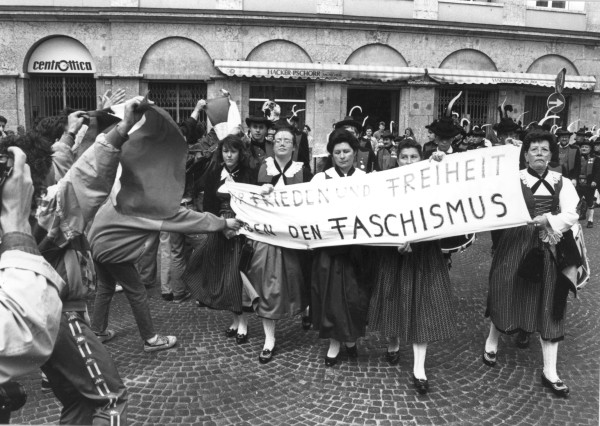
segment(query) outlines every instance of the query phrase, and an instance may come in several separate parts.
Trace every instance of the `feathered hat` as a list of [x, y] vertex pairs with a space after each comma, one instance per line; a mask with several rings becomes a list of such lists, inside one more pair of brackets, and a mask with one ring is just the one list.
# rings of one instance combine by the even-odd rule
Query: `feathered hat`
[[247, 126], [249, 126], [253, 123], [264, 124], [268, 128], [272, 126], [280, 119], [280, 115], [281, 111], [280, 106], [272, 100], [268, 100], [263, 103], [262, 109], [263, 115], [261, 116], [248, 116], [245, 120]]
[[469, 132], [469, 136], [480, 137], [485, 137], [486, 135], [486, 133], [484, 129], [479, 126], [475, 125], [476, 126], [473, 126], [470, 133]]
[[335, 129], [341, 128], [345, 126], [351, 126], [356, 128], [359, 133], [362, 131], [362, 127], [361, 123], [353, 118], [352, 113], [354, 109], [358, 109], [362, 112], [362, 108], [359, 106], [356, 106], [352, 107], [348, 115], [344, 119], [340, 121], [335, 123]]
[[438, 136], [444, 138], [452, 138], [459, 134], [463, 129], [455, 124], [452, 115], [452, 108], [457, 99], [462, 95], [462, 91], [450, 101], [443, 117], [433, 121], [433, 122], [425, 127], [433, 133]]
[[591, 132], [589, 130], [586, 126], [584, 126], [577, 130], [578, 131], [574, 134], [577, 136], [580, 136], [587, 137], [591, 136]]
[[509, 112], [513, 112], [513, 108], [512, 105], [504, 105], [506, 98], [501, 105], [497, 107], [500, 115], [500, 120], [498, 123], [494, 124], [493, 129], [499, 134], [506, 134], [511, 132], [515, 132], [519, 130], [521, 126], [516, 122], [509, 116]]

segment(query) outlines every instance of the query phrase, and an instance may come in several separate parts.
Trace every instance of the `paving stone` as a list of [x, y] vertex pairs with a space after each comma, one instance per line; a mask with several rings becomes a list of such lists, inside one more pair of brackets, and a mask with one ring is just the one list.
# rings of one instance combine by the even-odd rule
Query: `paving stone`
[[[488, 233], [479, 234], [476, 242], [463, 253], [454, 254], [451, 276], [458, 312], [457, 337], [451, 341], [433, 342], [428, 346], [426, 368], [431, 392], [421, 397], [412, 386], [412, 347], [402, 344], [399, 366], [389, 366], [384, 357], [387, 344], [383, 337], [371, 331], [359, 343], [359, 360], [348, 360], [343, 350], [340, 364], [328, 369], [324, 364], [327, 342], [319, 339], [315, 331], [302, 331], [300, 317], [278, 322], [276, 335], [279, 352], [270, 364], [260, 365], [257, 359], [263, 343], [262, 325], [257, 317], [249, 316], [249, 344], [238, 345], [222, 333], [231, 321], [228, 313], [196, 308], [192, 301], [177, 305], [163, 301], [157, 293], [149, 301], [158, 333], [176, 334], [179, 343], [173, 350], [151, 354], [144, 353], [130, 308], [124, 295], [118, 293], [112, 302], [110, 324], [119, 334], [107, 346], [129, 391], [129, 424], [276, 425], [372, 424], [377, 425], [598, 425], [600, 338], [600, 274], [595, 265], [600, 265], [600, 232], [599, 227], [584, 230], [592, 271], [592, 281], [580, 292], [578, 300], [570, 297], [567, 308], [566, 337], [559, 347], [558, 370], [561, 377], [571, 388], [572, 397], [559, 400], [541, 385], [542, 358], [537, 336], [528, 349], [518, 349], [509, 336], [501, 336], [497, 365], [491, 369], [481, 363], [481, 354], [490, 323], [484, 318], [491, 243]], [[21, 380], [28, 392], [28, 403], [11, 418], [13, 424], [42, 424], [59, 422], [60, 406], [53, 396], [41, 393], [39, 374], [32, 374]]]

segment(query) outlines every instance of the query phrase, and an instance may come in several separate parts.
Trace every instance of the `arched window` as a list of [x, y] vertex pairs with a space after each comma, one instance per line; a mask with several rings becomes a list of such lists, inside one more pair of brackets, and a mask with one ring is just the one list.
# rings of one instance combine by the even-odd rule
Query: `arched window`
[[81, 110], [96, 110], [96, 82], [94, 75], [96, 69], [94, 60], [85, 46], [73, 38], [61, 36], [56, 36], [45, 40], [38, 44], [31, 53], [27, 65], [27, 72], [29, 76], [28, 86], [29, 110], [29, 126], [33, 125], [38, 119], [49, 116], [58, 115], [64, 108], [71, 108]]

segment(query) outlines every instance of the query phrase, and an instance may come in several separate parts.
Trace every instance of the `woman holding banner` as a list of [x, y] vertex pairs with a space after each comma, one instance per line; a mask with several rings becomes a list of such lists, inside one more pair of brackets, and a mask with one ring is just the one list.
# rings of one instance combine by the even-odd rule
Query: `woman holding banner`
[[[330, 367], [337, 363], [341, 342], [345, 342], [346, 351], [349, 357], [357, 358], [356, 339], [365, 335], [365, 331], [370, 293], [365, 274], [369, 262], [365, 260], [365, 249], [360, 246], [340, 246], [320, 249], [315, 252], [312, 266], [311, 305], [314, 328], [319, 330], [319, 337], [330, 340], [328, 352], [325, 358], [325, 364]], [[337, 129], [329, 137], [327, 148], [332, 157], [333, 167], [315, 175], [312, 181], [317, 181], [365, 175], [365, 172], [354, 167], [354, 159], [359, 147], [359, 142], [353, 134], [343, 129]]]
[[491, 326], [483, 354], [483, 362], [492, 368], [496, 363], [499, 336], [501, 332], [509, 334], [521, 331], [528, 333], [539, 332], [543, 358], [542, 384], [558, 396], [567, 397], [570, 389], [559, 379], [556, 369], [558, 342], [564, 338], [564, 318], [568, 293], [574, 286], [576, 278], [576, 268], [581, 265], [581, 257], [569, 230], [578, 220], [576, 209], [579, 199], [571, 181], [558, 173], [547, 169], [552, 156], [558, 149], [554, 135], [545, 131], [532, 131], [526, 136], [522, 147], [528, 167], [520, 171], [524, 198], [532, 218], [528, 225], [504, 230], [493, 258], [490, 274], [487, 314], [491, 320]]
[[[188, 268], [182, 278], [200, 304], [213, 309], [230, 311], [233, 315], [233, 322], [225, 332], [227, 337], [235, 337], [238, 344], [247, 343], [247, 318], [242, 312], [242, 291], [243, 285], [239, 269], [240, 258], [245, 238], [241, 236], [235, 236], [230, 233], [213, 233], [208, 235], [206, 243], [195, 252], [188, 263]], [[219, 190], [228, 181], [251, 184], [255, 183], [255, 177], [248, 165], [249, 153], [243, 140], [237, 135], [228, 135], [218, 144], [217, 155], [220, 166], [210, 170], [207, 174], [204, 192], [204, 211], [228, 219], [236, 216], [230, 205], [230, 196], [228, 192]]]
[[[413, 344], [414, 363], [413, 370], [413, 384], [420, 394], [427, 393], [429, 386], [424, 366], [428, 342], [451, 338], [455, 333], [456, 322], [454, 300], [448, 270], [439, 241], [431, 241], [416, 243], [407, 243], [395, 248], [380, 248], [375, 270], [375, 287], [369, 310], [369, 328], [382, 332], [389, 340], [386, 356], [388, 362], [392, 365], [398, 364], [400, 355], [400, 340]], [[406, 139], [398, 145], [398, 166], [405, 166], [422, 160], [423, 155], [420, 144], [411, 139]]]
[[[302, 251], [279, 247], [256, 241], [252, 241], [254, 251], [249, 266], [248, 277], [259, 296], [258, 306], [256, 308], [257, 315], [262, 319], [265, 336], [265, 341], [263, 349], [259, 356], [259, 361], [264, 364], [271, 360], [275, 351], [275, 321], [281, 319], [297, 315], [307, 308], [308, 297], [305, 282], [307, 271], [306, 258], [307, 254]], [[309, 181], [311, 177], [310, 171], [300, 162], [296, 162], [292, 160], [293, 151], [297, 148], [293, 128], [284, 125], [277, 128], [274, 137], [274, 151], [273, 156], [267, 157], [260, 167], [258, 174], [257, 183], [263, 185], [263, 193], [269, 193], [275, 188]]]

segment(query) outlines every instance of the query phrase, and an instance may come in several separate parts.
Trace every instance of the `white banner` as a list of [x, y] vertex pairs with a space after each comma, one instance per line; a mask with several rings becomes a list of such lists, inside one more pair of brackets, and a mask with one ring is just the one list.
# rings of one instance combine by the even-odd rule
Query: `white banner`
[[404, 242], [432, 240], [457, 235], [523, 225], [530, 219], [522, 193], [519, 171], [519, 149], [512, 146], [501, 146], [448, 155], [441, 162], [423, 161], [407, 166], [371, 174], [294, 185], [279, 189], [266, 196], [260, 195], [260, 187], [236, 183], [228, 183], [227, 188], [231, 194], [231, 205], [237, 216], [244, 224], [241, 232], [252, 239], [284, 247], [302, 249], [351, 244], [391, 245]]

